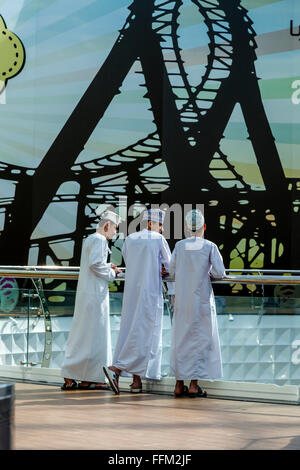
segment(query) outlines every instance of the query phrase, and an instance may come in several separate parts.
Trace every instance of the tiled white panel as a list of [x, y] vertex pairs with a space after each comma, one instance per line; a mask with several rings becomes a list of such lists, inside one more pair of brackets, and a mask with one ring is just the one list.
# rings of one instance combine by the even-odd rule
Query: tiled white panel
[[[245, 363], [258, 363], [259, 359], [259, 348], [256, 346], [258, 345], [252, 346], [247, 345], [243, 347], [245, 351], [245, 355], [244, 360]], [[222, 350], [222, 359], [223, 357], [223, 348]]]
[[[223, 380], [245, 382], [249, 381], [265, 383], [300, 385], [300, 315], [290, 315], [240, 315], [235, 314], [224, 314], [218, 316], [219, 331], [223, 363]], [[27, 320], [18, 318], [0, 319], [0, 365], [19, 365], [20, 361], [25, 362], [27, 358]], [[72, 320], [70, 317], [52, 317], [52, 353], [50, 367], [56, 369], [61, 367], [64, 356], [64, 351]], [[39, 363], [36, 367], [40, 367], [43, 356], [45, 336], [43, 318], [37, 319], [31, 318], [29, 324], [28, 362]], [[166, 377], [169, 372], [169, 359], [171, 339], [171, 324], [169, 316], [165, 315], [163, 321], [163, 336], [162, 376]], [[117, 340], [120, 323], [120, 315], [112, 314], [110, 318], [113, 351]], [[119, 308], [116, 304], [114, 311]]]

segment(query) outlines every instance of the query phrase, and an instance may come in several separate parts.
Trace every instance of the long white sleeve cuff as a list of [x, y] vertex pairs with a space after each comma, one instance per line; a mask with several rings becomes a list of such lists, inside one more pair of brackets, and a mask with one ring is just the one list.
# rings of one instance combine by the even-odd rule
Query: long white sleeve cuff
[[97, 277], [104, 279], [108, 282], [114, 280], [116, 276], [114, 271], [111, 267], [111, 263], [99, 263], [91, 264], [90, 268]]

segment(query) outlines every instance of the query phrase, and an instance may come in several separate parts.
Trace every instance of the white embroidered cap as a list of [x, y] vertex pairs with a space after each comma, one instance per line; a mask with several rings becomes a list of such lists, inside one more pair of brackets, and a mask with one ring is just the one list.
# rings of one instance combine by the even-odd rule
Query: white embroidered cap
[[186, 216], [185, 218], [188, 229], [194, 232], [200, 231], [204, 224], [204, 217], [201, 211], [197, 209], [192, 209], [194, 210], [189, 211]]
[[148, 209], [150, 210], [145, 210], [143, 213], [143, 219], [141, 220], [145, 220], [162, 223], [164, 222], [164, 220], [166, 212], [162, 210], [158, 209]]
[[101, 206], [99, 206], [96, 210], [96, 214], [98, 215], [100, 220], [104, 220], [102, 219], [108, 220], [117, 225], [119, 225], [120, 224], [122, 220], [120, 216], [114, 212], [109, 210], [105, 210], [101, 213], [99, 209], [100, 209]]

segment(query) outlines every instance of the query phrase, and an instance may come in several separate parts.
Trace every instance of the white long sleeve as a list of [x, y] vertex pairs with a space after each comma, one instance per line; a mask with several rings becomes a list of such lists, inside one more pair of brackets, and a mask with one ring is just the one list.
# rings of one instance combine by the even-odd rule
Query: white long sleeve
[[107, 251], [105, 245], [106, 242], [101, 240], [100, 238], [96, 238], [92, 240], [89, 255], [89, 267], [97, 277], [104, 279], [108, 282], [115, 280], [115, 271], [111, 267], [111, 263], [107, 263]]
[[175, 276], [176, 266], [176, 244], [175, 247], [172, 253], [171, 259], [169, 267], [169, 273], [171, 277]]
[[160, 253], [161, 259], [161, 263], [164, 264], [166, 271], [170, 272], [169, 271], [169, 266], [171, 259], [171, 252], [168, 244], [164, 237], [162, 237], [161, 240], [161, 248]]
[[210, 273], [213, 278], [218, 279], [222, 278], [226, 276], [225, 269], [223, 262], [223, 259], [219, 251], [218, 247], [214, 244], [212, 244], [212, 246], [210, 254], [210, 260], [211, 266]]
[[[172, 255], [168, 244], [164, 237], [162, 237], [161, 256], [161, 263], [164, 264], [165, 268], [167, 272], [170, 272], [170, 266]], [[168, 294], [170, 295], [174, 295], [175, 293], [175, 283], [173, 282], [167, 282]]]

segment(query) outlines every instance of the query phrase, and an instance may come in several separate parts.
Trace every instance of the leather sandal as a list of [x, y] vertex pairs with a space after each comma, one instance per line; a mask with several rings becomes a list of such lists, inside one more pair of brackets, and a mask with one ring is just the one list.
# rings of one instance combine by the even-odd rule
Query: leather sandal
[[77, 389], [77, 382], [73, 380], [72, 381], [70, 385], [69, 384], [68, 386], [66, 382], [63, 382], [65, 383], [61, 386], [61, 390], [64, 391], [69, 391]]
[[131, 393], [142, 393], [142, 384], [138, 387], [134, 387], [134, 386], [133, 382], [130, 386], [130, 389]]
[[80, 383], [77, 388], [80, 390], [108, 390], [110, 389], [108, 385], [99, 385], [95, 382], [91, 382], [87, 385], [83, 385]]
[[207, 397], [207, 392], [203, 390], [202, 390], [200, 386], [198, 386], [198, 392], [196, 393], [190, 393], [189, 391], [188, 395], [190, 398], [203, 397]]
[[109, 382], [109, 384], [111, 388], [114, 392], [116, 394], [120, 394], [119, 383], [119, 376], [116, 372], [112, 371], [107, 367], [106, 368], [104, 365], [103, 370]]

